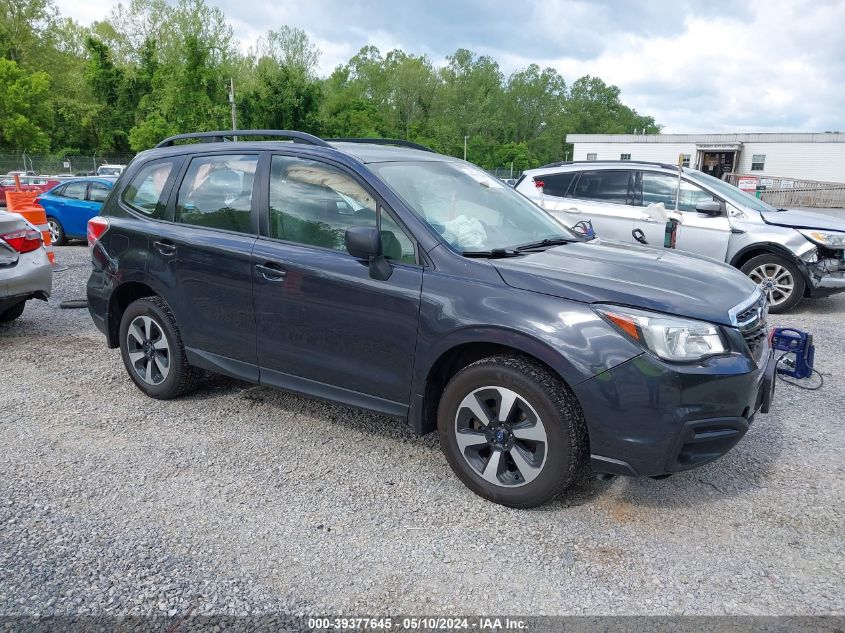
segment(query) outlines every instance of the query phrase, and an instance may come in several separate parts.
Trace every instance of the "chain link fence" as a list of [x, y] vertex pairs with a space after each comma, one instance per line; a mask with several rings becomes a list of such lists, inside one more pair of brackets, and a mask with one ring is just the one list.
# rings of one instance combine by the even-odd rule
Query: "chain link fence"
[[516, 180], [523, 174], [522, 170], [513, 169], [509, 167], [499, 167], [488, 170], [492, 174], [501, 179], [512, 179]]
[[11, 171], [32, 171], [39, 175], [87, 175], [95, 173], [98, 167], [105, 164], [117, 164], [126, 165], [135, 155], [131, 153], [116, 153], [62, 156], [31, 154], [21, 151], [0, 153], [0, 174], [5, 174]]

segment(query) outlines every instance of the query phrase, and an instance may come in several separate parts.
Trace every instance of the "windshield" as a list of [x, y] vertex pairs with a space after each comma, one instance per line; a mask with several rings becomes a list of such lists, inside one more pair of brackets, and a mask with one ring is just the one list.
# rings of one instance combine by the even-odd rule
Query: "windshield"
[[527, 243], [556, 238], [575, 241], [581, 239], [508, 185], [477, 167], [461, 162], [420, 161], [375, 163], [367, 165], [454, 248], [460, 252], [491, 251], [495, 249], [511, 249]]
[[708, 187], [737, 205], [748, 207], [757, 211], [764, 212], [777, 212], [776, 208], [743, 191], [727, 182], [697, 171], [684, 172], [689, 178], [698, 182]]
[[98, 175], [105, 176], [115, 176], [120, 175], [121, 168], [115, 167], [101, 167], [98, 171]]

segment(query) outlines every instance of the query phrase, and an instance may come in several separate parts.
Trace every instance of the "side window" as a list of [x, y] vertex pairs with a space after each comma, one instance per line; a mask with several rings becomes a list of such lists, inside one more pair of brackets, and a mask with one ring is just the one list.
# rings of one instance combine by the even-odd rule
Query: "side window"
[[679, 208], [681, 211], [694, 212], [696, 207], [700, 202], [716, 200], [716, 197], [697, 186], [685, 180], [682, 180], [680, 193]]
[[[642, 176], [642, 188], [643, 194], [642, 205], [647, 206], [652, 203], [663, 203], [667, 209], [671, 210], [675, 209], [675, 200], [678, 182], [678, 178], [670, 175], [644, 172]], [[695, 212], [695, 208], [701, 201], [713, 201], [715, 197], [698, 186], [682, 179], [678, 209], [687, 212]]]
[[122, 194], [123, 201], [133, 209], [148, 216], [159, 218], [164, 217], [166, 202], [164, 195], [169, 190], [166, 186], [175, 175], [176, 158], [152, 161], [143, 167], [133, 178]]
[[549, 174], [541, 176], [535, 176], [533, 180], [543, 182], [543, 191], [544, 195], [549, 195], [559, 197], [564, 197], [568, 190], [573, 179], [577, 172], [568, 172], [557, 174]]
[[642, 175], [642, 206], [648, 206], [651, 204], [663, 203], [666, 209], [671, 210], [675, 208], [675, 198], [678, 179], [672, 176], [650, 172], [644, 172]]
[[571, 197], [588, 200], [592, 200], [609, 203], [627, 204], [629, 200], [629, 190], [634, 187], [629, 187], [629, 183], [633, 178], [634, 171], [614, 170], [599, 170], [595, 171], [586, 171], [582, 172], [574, 191], [570, 193]]
[[90, 184], [89, 195], [89, 200], [95, 202], [104, 202], [110, 193], [110, 189], [101, 183], [93, 182]]
[[79, 182], [72, 182], [67, 184], [63, 191], [62, 195], [67, 198], [82, 200], [84, 200], [86, 196], [86, 192], [88, 183], [84, 181]]
[[[323, 247], [345, 252], [345, 230], [353, 226], [376, 226], [378, 206], [372, 196], [351, 177], [331, 165], [309, 160], [285, 156], [273, 156], [271, 167], [269, 208], [270, 237], [307, 245]], [[390, 259], [412, 263], [416, 261], [413, 243], [390, 215], [382, 209], [381, 218], [382, 243], [385, 256]]]
[[175, 221], [181, 223], [245, 233], [251, 232], [251, 212], [253, 185], [258, 159], [258, 155], [220, 155], [193, 158], [178, 191]]
[[64, 197], [64, 190], [66, 189], [67, 185], [63, 185], [58, 187], [57, 187], [53, 190], [52, 191], [52, 195], [58, 196], [60, 197]]

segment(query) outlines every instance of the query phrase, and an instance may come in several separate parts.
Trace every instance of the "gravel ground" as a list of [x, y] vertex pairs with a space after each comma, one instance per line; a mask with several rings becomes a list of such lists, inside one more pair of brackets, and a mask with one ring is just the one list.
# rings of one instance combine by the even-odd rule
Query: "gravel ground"
[[126, 376], [117, 350], [108, 350], [85, 310], [60, 310], [58, 302], [82, 296], [89, 268], [86, 247], [57, 248], [58, 261], [71, 268], [55, 275], [50, 303], [30, 302], [21, 320], [0, 329], [0, 614], [243, 614], [412, 614], [499, 613], [570, 614], [820, 614], [845, 612], [845, 460], [842, 319], [845, 296], [804, 302], [797, 312], [771, 321], [805, 327], [816, 334], [817, 368], [827, 375], [823, 390], [810, 393], [779, 384], [773, 413], [760, 417], [744, 440], [726, 458], [698, 470], [663, 480], [584, 481], [572, 498], [532, 511], [509, 510], [476, 498], [449, 471], [435, 434], [417, 439], [407, 426], [391, 419], [223, 378], [209, 379], [197, 393], [178, 401], [161, 402], [143, 397]]

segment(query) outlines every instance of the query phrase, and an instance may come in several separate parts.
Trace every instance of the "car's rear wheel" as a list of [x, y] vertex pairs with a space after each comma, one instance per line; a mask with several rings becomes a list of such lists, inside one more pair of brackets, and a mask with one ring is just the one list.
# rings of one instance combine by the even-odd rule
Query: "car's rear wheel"
[[61, 224], [57, 219], [48, 215], [47, 219], [52, 245], [59, 246], [65, 245], [67, 241], [65, 233]]
[[586, 461], [586, 432], [583, 416], [574, 395], [561, 380], [545, 367], [531, 359], [514, 355], [503, 355], [484, 359], [467, 366], [454, 376], [444, 390], [438, 411], [438, 429], [443, 450], [453, 471], [475, 493], [487, 499], [506, 506], [524, 508], [540, 505], [559, 495], [576, 481]]
[[176, 398], [192, 389], [200, 371], [189, 365], [176, 321], [167, 303], [161, 297], [147, 297], [133, 302], [124, 310], [120, 326], [120, 348], [123, 361], [128, 373], [138, 388], [149, 396], [160, 399]]
[[10, 322], [20, 317], [24, 311], [25, 305], [25, 300], [0, 313], [0, 322]]
[[806, 284], [801, 273], [795, 264], [780, 256], [768, 253], [756, 256], [744, 264], [741, 269], [760, 289], [767, 296], [769, 303], [769, 309], [771, 313], [781, 313], [789, 311], [799, 303], [804, 294]]

